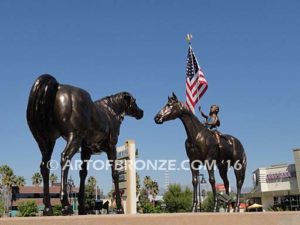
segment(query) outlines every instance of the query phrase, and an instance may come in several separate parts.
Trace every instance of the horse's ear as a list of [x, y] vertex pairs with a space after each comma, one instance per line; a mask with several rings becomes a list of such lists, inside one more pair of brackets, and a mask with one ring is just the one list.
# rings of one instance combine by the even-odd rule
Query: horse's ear
[[168, 102], [172, 101], [171, 100], [171, 97], [168, 96]]
[[177, 97], [173, 91], [172, 93], [173, 97], [176, 101], [177, 99]]

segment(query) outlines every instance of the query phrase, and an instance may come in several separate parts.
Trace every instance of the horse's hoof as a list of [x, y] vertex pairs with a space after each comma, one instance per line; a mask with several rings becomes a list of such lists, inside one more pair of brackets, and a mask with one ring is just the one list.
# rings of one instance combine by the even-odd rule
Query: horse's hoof
[[61, 211], [63, 215], [72, 215], [73, 214], [73, 210], [72, 206], [68, 205], [61, 208], [63, 209]]
[[78, 209], [78, 215], [86, 215], [87, 214], [85, 210], [81, 209]]
[[53, 212], [52, 207], [45, 207], [43, 211], [43, 216], [53, 216]]
[[191, 211], [192, 213], [196, 213], [197, 211], [196, 207], [193, 207]]

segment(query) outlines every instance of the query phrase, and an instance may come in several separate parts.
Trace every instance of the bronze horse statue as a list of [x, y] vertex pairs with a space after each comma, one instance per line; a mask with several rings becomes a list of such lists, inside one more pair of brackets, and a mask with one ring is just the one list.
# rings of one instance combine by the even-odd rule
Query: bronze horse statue
[[85, 181], [87, 174], [87, 162], [93, 153], [106, 152], [107, 156], [111, 163], [112, 176], [115, 187], [117, 213], [123, 213], [121, 198], [119, 187], [119, 176], [118, 172], [115, 168], [116, 152], [116, 147], [120, 130], [120, 127], [125, 115], [134, 117], [140, 120], [143, 116], [143, 111], [137, 106], [135, 98], [127, 92], [122, 92], [93, 102], [88, 92], [82, 89], [68, 85], [59, 84], [54, 77], [46, 74], [38, 77], [32, 87], [29, 98], [27, 109], [27, 121], [30, 129], [38, 145], [42, 155], [42, 161], [39, 168], [43, 178], [43, 189], [44, 193], [43, 202], [45, 206], [44, 215], [52, 215], [53, 213], [50, 201], [49, 190], [49, 164], [55, 143], [59, 137], [63, 137], [67, 143], [65, 148], [61, 154], [61, 186], [60, 197], [63, 215], [72, 214], [72, 209], [68, 201], [67, 188], [67, 180], [70, 163], [68, 162], [81, 147], [81, 156], [82, 164], [80, 170], [80, 186], [78, 199], [79, 201], [79, 214], [85, 214], [85, 199], [84, 195], [85, 191]]
[[192, 212], [196, 212], [198, 203], [197, 196], [197, 186], [199, 181], [197, 174], [200, 165], [205, 165], [208, 171], [210, 184], [212, 188], [214, 199], [214, 211], [217, 211], [217, 202], [214, 172], [214, 164], [217, 166], [221, 177], [224, 183], [226, 194], [229, 195], [229, 183], [227, 175], [228, 168], [232, 166], [236, 177], [237, 193], [234, 211], [239, 211], [241, 189], [244, 181], [247, 162], [246, 154], [242, 145], [239, 140], [232, 136], [228, 135], [222, 135], [221, 142], [223, 148], [219, 149], [219, 145], [212, 132], [208, 130], [188, 108], [186, 105], [178, 100], [174, 93], [172, 97], [168, 97], [168, 102], [159, 112], [154, 119], [157, 124], [161, 124], [166, 121], [172, 120], [179, 118], [182, 122], [185, 128], [187, 134], [187, 138], [185, 144], [186, 152], [190, 162], [190, 166], [192, 174], [193, 194], [193, 203]]

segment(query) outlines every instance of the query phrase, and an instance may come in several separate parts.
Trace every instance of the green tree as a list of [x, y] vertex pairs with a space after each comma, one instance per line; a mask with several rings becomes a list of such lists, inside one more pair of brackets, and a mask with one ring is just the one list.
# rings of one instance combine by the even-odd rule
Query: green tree
[[157, 195], [159, 192], [159, 187], [157, 182], [153, 180], [152, 180], [150, 176], [145, 176], [143, 183], [144, 183], [144, 189], [145, 187], [145, 190], [146, 188], [148, 199], [151, 194], [153, 198], [153, 204], [155, 203], [154, 200]]
[[145, 203], [143, 206], [143, 212], [144, 214], [153, 213], [161, 213], [161, 211], [160, 206], [154, 206], [152, 203], [148, 202], [149, 203]]
[[25, 186], [26, 182], [25, 178], [23, 177], [25, 176], [16, 176], [15, 181], [14, 179], [14, 184], [12, 185], [20, 187], [22, 186]]
[[22, 176], [16, 176], [11, 168], [7, 165], [4, 165], [0, 167], [0, 172], [1, 184], [3, 185], [11, 188], [13, 186], [24, 186], [26, 182], [25, 183], [25, 178]]
[[187, 186], [183, 191], [181, 185], [177, 184], [172, 184], [168, 186], [168, 190], [164, 195], [164, 201], [166, 205], [166, 211], [171, 213], [178, 212], [190, 212], [192, 207], [192, 192]]
[[[22, 176], [16, 176], [11, 168], [7, 165], [4, 165], [0, 166], [0, 185], [2, 190], [1, 191], [2, 197], [4, 200], [2, 209], [6, 208], [5, 209], [5, 213], [7, 211], [9, 206], [8, 204], [9, 200], [8, 201], [9, 195], [10, 192], [12, 195], [11, 199], [10, 197], [11, 206], [13, 201], [15, 198], [15, 194], [17, 193], [13, 193], [13, 188], [13, 187], [17, 187], [24, 186], [26, 182], [25, 183], [25, 178]], [[17, 188], [18, 189], [14, 189], [15, 190], [19, 189]]]
[[12, 181], [13, 179], [12, 186], [10, 189], [12, 195], [11, 198], [11, 206], [13, 205], [13, 201], [16, 201], [16, 196], [19, 192], [19, 187], [24, 186], [26, 183], [25, 178], [22, 176], [17, 176], [13, 175]]
[[58, 181], [58, 176], [56, 174], [52, 173], [49, 178], [51, 185], [54, 186], [52, 185]]
[[155, 197], [158, 195], [159, 191], [159, 187], [157, 182], [156, 181], [152, 181], [151, 186], [150, 194], [152, 195], [153, 199], [153, 205], [155, 205]]
[[138, 197], [141, 190], [140, 179], [140, 177], [138, 173], [136, 171], [136, 196]]
[[[159, 192], [159, 187], [157, 182], [153, 180], [152, 180], [150, 176], [145, 176], [143, 182], [143, 188], [140, 189], [140, 193], [138, 199], [138, 211], [142, 213], [158, 213], [162, 210], [160, 210], [160, 206], [156, 206], [154, 200], [157, 195]], [[152, 201], [151, 203], [149, 199], [150, 195], [152, 195]]]
[[0, 217], [3, 216], [4, 210], [4, 203], [2, 199], [0, 199]]
[[160, 205], [156, 206], [151, 202], [150, 201], [148, 197], [147, 190], [144, 188], [142, 188], [139, 196], [138, 207], [138, 211], [141, 213], [159, 213], [161, 212]]
[[18, 212], [19, 210], [18, 216], [23, 217], [25, 217], [36, 216], [36, 215], [38, 212], [38, 208], [36, 202], [32, 200], [27, 200], [29, 201], [24, 201], [19, 203], [18, 206]]
[[144, 186], [148, 192], [148, 196], [150, 193], [151, 185], [153, 181], [152, 180], [150, 176], [146, 176], [145, 175], [144, 180], [143, 182]]
[[90, 176], [87, 181], [87, 185], [94, 187], [96, 186], [96, 181], [95, 177], [91, 176]]
[[85, 208], [88, 210], [93, 210], [95, 205], [95, 195], [96, 179], [92, 176], [90, 176], [87, 181], [87, 184], [85, 186], [85, 197], [86, 195], [85, 202]]
[[4, 186], [8, 187], [12, 187], [15, 181], [15, 176], [12, 169], [7, 165], [4, 165], [0, 167], [1, 183]]
[[138, 201], [137, 208], [138, 212], [143, 213], [144, 213], [144, 206], [148, 203], [150, 203], [147, 192], [148, 191], [144, 188], [142, 188], [138, 197]]
[[37, 173], [34, 173], [31, 179], [32, 179], [32, 184], [36, 186], [38, 186], [42, 183], [42, 179], [43, 181], [41, 174], [39, 172], [35, 172]]
[[207, 212], [213, 212], [214, 208], [214, 202], [213, 193], [211, 192], [207, 192], [207, 193], [206, 197], [202, 203], [202, 211]]

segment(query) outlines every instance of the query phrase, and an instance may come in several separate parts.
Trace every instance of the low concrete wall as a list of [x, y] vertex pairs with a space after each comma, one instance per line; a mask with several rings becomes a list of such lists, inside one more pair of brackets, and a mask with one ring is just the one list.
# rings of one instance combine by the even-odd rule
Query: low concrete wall
[[46, 217], [16, 218], [0, 218], [0, 225], [61, 225], [59, 224], [68, 225], [96, 225], [100, 224], [107, 225], [156, 225], [160, 224], [167, 225], [189, 225], [193, 224], [214, 225], [239, 225], [237, 224], [246, 225], [300, 225], [300, 212], [265, 212], [261, 213], [201, 213], [193, 214], [189, 213], [173, 214], [154, 214], [132, 215], [108, 215], [86, 216]]

